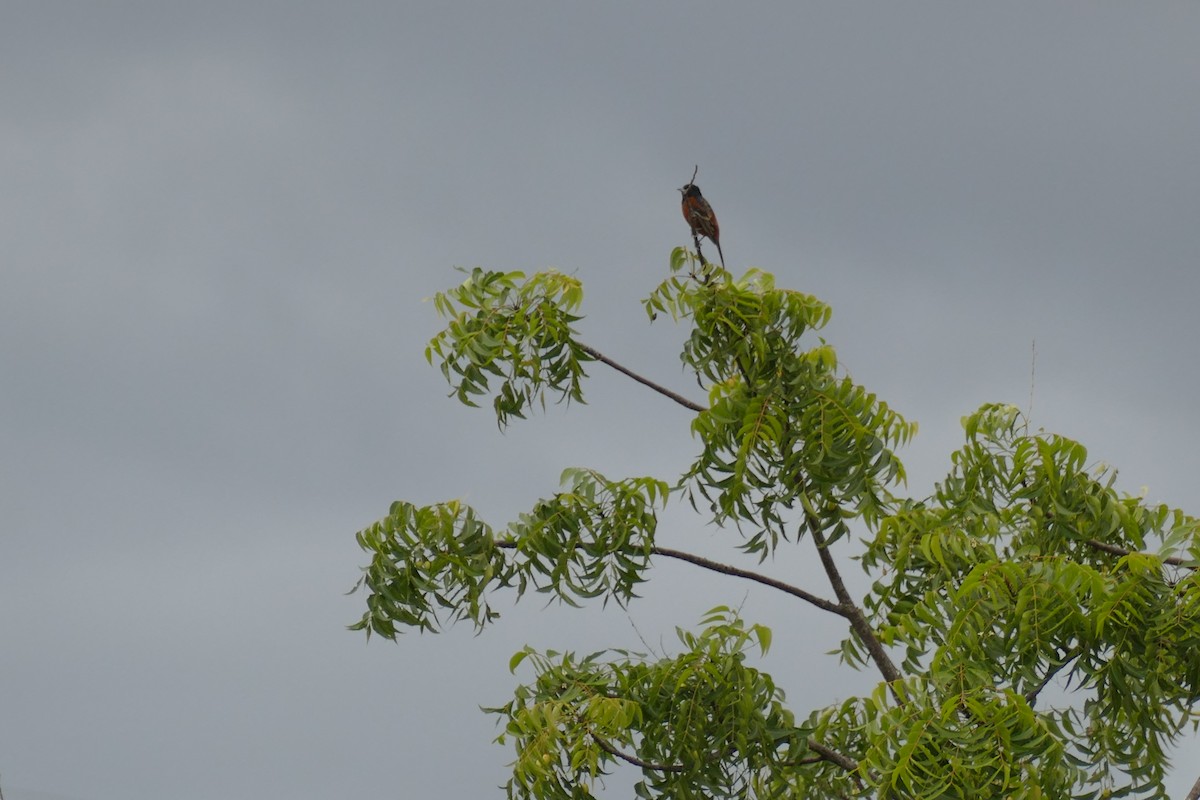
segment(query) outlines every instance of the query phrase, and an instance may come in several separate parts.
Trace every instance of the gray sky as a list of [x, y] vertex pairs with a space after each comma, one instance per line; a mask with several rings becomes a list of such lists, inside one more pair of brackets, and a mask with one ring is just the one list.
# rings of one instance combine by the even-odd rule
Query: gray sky
[[[1194, 3], [750, 3], [742, 4], [326, 3], [8, 2], [0, 13], [0, 631], [0, 775], [8, 800], [110, 800], [497, 796], [511, 756], [478, 706], [505, 703], [514, 682], [506, 661], [520, 646], [594, 648], [658, 643], [717, 603], [736, 604], [777, 631], [771, 668], [801, 714], [874, 679], [846, 675], [829, 656], [840, 626], [772, 594], [663, 564], [630, 615], [521, 605], [477, 639], [468, 630], [368, 644], [343, 628], [361, 614], [362, 596], [345, 596], [364, 560], [352, 536], [399, 498], [425, 503], [462, 496], [498, 526], [553, 489], [564, 465], [675, 478], [694, 452], [686, 412], [596, 366], [587, 407], [556, 408], [500, 436], [489, 413], [456, 406], [421, 351], [439, 325], [424, 298], [459, 279], [452, 266], [575, 272], [587, 286], [585, 339], [609, 355], [694, 395], [677, 362], [681, 330], [646, 321], [638, 302], [665, 276], [670, 248], [689, 242], [675, 191], [700, 163], [699, 183], [718, 212], [729, 267], [758, 266], [834, 305], [828, 335], [854, 376], [922, 426], [905, 457], [914, 495], [926, 495], [962, 437], [958, 419], [988, 400], [1030, 405], [1031, 343], [1037, 340], [1033, 424], [1083, 440], [1093, 459], [1118, 465], [1123, 488], [1200, 513], [1195, 313], [1200, 255], [1200, 7]], [[665, 517], [663, 543], [729, 557], [726, 537], [679, 509]], [[771, 569], [823, 592], [806, 544]], [[1192, 783], [1199, 746], [1180, 752], [1175, 796]], [[615, 778], [606, 796], [625, 797], [629, 779]]]

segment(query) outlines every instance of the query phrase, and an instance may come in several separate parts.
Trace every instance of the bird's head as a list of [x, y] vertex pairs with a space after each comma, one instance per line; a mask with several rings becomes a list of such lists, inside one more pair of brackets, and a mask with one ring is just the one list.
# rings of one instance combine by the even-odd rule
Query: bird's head
[[699, 188], [694, 184], [690, 183], [679, 189], [685, 198], [688, 197], [696, 197], [701, 195]]

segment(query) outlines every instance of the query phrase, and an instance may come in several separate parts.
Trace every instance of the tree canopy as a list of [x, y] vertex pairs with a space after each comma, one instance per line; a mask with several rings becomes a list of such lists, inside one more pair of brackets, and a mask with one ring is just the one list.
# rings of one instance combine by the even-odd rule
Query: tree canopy
[[[534, 674], [497, 713], [505, 722], [500, 739], [516, 747], [508, 797], [535, 800], [590, 799], [600, 777], [617, 768], [640, 771], [635, 793], [644, 798], [1079, 798], [1163, 796], [1169, 748], [1194, 722], [1200, 682], [1200, 521], [1177, 510], [1114, 489], [1115, 472], [1090, 464], [1084, 445], [1061, 436], [1033, 431], [1015, 406], [988, 404], [963, 419], [965, 441], [929, 495], [911, 498], [897, 451], [917, 428], [846, 374], [821, 332], [831, 308], [813, 296], [779, 287], [760, 269], [736, 276], [679, 248], [672, 254], [671, 273], [643, 302], [650, 319], [667, 316], [691, 329], [680, 358], [707, 397], [696, 403], [632, 371], [577, 338], [584, 289], [576, 278], [553, 271], [529, 275], [476, 270], [433, 302], [448, 324], [425, 349], [461, 402], [472, 405], [489, 398], [501, 428], [554, 400], [583, 402], [588, 367], [605, 363], [689, 410], [699, 453], [677, 476], [606, 476], [587, 468], [566, 469], [558, 490], [506, 525], [494, 527], [457, 499], [428, 505], [397, 500], [385, 517], [356, 535], [370, 559], [361, 580], [367, 609], [355, 628], [393, 640], [407, 628], [433, 632], [461, 620], [483, 629], [499, 617], [489, 601], [499, 592], [548, 594], [568, 604], [633, 602], [651, 564], [664, 557], [771, 587], [846, 621], [839, 659], [848, 668], [878, 673], [875, 691], [824, 707], [791, 709], [770, 674], [750, 664], [748, 653], [769, 651], [772, 631], [721, 605], [679, 636], [678, 653], [669, 656], [600, 649], [588, 655], [522, 649], [508, 665]], [[730, 533], [731, 548], [750, 556], [755, 570], [656, 544], [659, 511], [681, 501]], [[759, 570], [780, 547], [812, 546], [828, 581], [825, 588], [793, 585]], [[865, 597], [851, 596], [831, 543], [857, 538], [859, 563], [872, 581]]]

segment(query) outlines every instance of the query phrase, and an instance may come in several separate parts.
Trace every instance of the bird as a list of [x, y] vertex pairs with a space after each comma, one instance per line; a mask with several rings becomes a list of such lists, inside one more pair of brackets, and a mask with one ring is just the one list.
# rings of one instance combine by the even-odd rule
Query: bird
[[707, 200], [703, 196], [697, 185], [690, 183], [678, 190], [682, 193], [682, 214], [689, 225], [694, 236], [705, 236], [717, 247], [722, 267], [724, 267], [723, 260], [723, 254], [719, 240], [719, 227], [716, 216]]

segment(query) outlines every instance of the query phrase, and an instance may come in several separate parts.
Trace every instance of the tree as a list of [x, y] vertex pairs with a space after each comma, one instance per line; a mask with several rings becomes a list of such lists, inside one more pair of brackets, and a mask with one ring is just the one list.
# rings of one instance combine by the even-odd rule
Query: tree
[[[705, 407], [632, 372], [576, 338], [583, 287], [571, 276], [473, 271], [461, 285], [434, 298], [448, 325], [425, 350], [464, 404], [489, 396], [501, 428], [550, 400], [582, 402], [586, 366], [601, 361], [689, 410], [700, 453], [674, 483], [649, 476], [610, 478], [588, 469], [568, 469], [561, 489], [503, 528], [493, 528], [458, 500], [423, 506], [401, 500], [356, 538], [371, 559], [361, 580], [368, 610], [353, 628], [393, 639], [406, 628], [436, 632], [447, 622], [468, 620], [480, 629], [497, 619], [488, 597], [497, 591], [549, 593], [571, 606], [598, 599], [628, 604], [653, 560], [666, 558], [761, 584], [846, 620], [841, 662], [879, 673], [875, 691], [833, 706], [794, 713], [768, 673], [748, 664], [747, 653], [770, 648], [771, 631], [722, 606], [708, 613], [696, 631], [680, 631], [679, 653], [668, 657], [604, 650], [585, 656], [523, 649], [511, 661], [535, 673], [497, 713], [517, 751], [507, 795], [514, 798], [589, 798], [597, 776], [619, 767], [641, 770], [636, 792], [643, 798], [1032, 798], [1162, 796], [1168, 748], [1185, 730], [1200, 692], [1200, 526], [1193, 516], [1116, 491], [1112, 471], [1089, 467], [1085, 447], [1062, 436], [1030, 431], [1017, 408], [988, 404], [964, 419], [965, 445], [952, 456], [948, 476], [924, 499], [903, 496], [904, 468], [894, 451], [914, 434], [916, 427], [843, 373], [833, 348], [817, 336], [831, 309], [813, 296], [776, 287], [770, 274], [755, 269], [738, 278], [679, 249], [672, 254], [672, 273], [643, 303], [652, 319], [665, 314], [692, 327], [681, 358], [708, 395]], [[655, 544], [658, 510], [685, 500], [711, 521], [737, 533], [737, 548], [763, 562], [779, 549], [810, 542], [827, 578], [830, 596], [750, 570]], [[861, 565], [875, 581], [864, 598], [850, 596], [832, 543], [859, 536]]]

